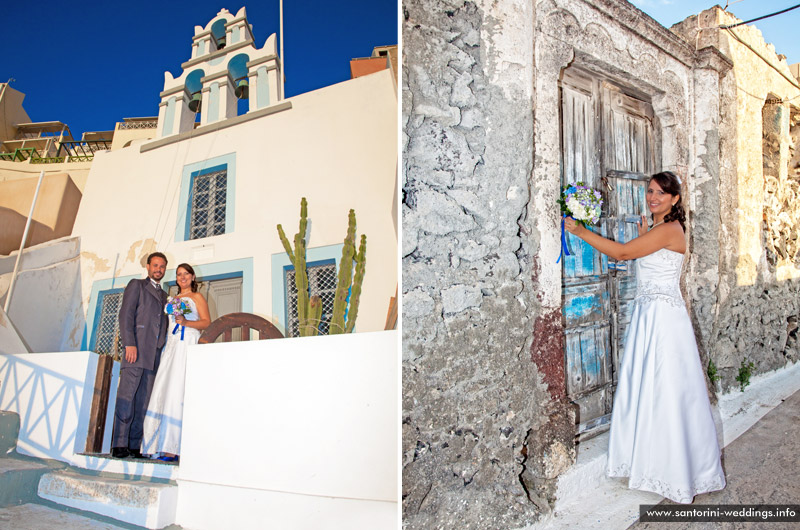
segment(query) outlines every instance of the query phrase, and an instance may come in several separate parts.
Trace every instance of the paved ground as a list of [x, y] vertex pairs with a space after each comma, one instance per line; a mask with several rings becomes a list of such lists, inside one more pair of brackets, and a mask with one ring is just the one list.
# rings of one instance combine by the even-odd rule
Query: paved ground
[[[694, 504], [730, 503], [739, 504], [769, 503], [800, 504], [800, 480], [795, 478], [800, 458], [800, 362], [776, 371], [754, 376], [744, 393], [735, 389], [721, 396], [713, 411], [720, 441], [728, 486], [722, 491], [696, 497]], [[521, 530], [563, 530], [598, 528], [613, 530], [649, 528], [681, 529], [686, 528], [800, 528], [800, 523], [726, 524], [638, 523], [640, 505], [655, 505], [665, 500], [657, 494], [628, 489], [626, 479], [610, 479], [605, 476], [607, 458], [608, 432], [580, 444], [576, 464], [559, 478], [556, 509], [536, 523]]]
[[[800, 481], [798, 474], [800, 455], [800, 392], [796, 392], [779, 405], [723, 450], [723, 462], [727, 483], [726, 488], [720, 491], [697, 496], [693, 504], [800, 504]], [[637, 530], [664, 529], [674, 530], [693, 529], [716, 529], [720, 528], [741, 529], [768, 528], [772, 530], [800, 528], [800, 523], [646, 523], [638, 522], [628, 527]], [[665, 500], [662, 505], [675, 504]]]
[[7, 507], [0, 510], [0, 529], [7, 530], [92, 530], [126, 530], [130, 528], [88, 518], [81, 515], [37, 504], [25, 504], [18, 506]]

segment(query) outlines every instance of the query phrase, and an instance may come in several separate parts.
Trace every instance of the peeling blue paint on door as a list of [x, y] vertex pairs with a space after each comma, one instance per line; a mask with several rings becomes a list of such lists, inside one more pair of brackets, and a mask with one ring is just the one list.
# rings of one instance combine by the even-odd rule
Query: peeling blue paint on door
[[[603, 193], [604, 205], [600, 222], [588, 229], [619, 242], [626, 242], [638, 236], [637, 222], [646, 210], [645, 194], [647, 175], [655, 169], [655, 155], [651, 105], [631, 96], [611, 82], [578, 67], [572, 66], [563, 71], [560, 83], [561, 97], [562, 185], [581, 181]], [[567, 395], [577, 406], [578, 436], [604, 425], [610, 418], [616, 368], [624, 334], [628, 326], [635, 284], [633, 261], [616, 261], [601, 254], [578, 238], [567, 233], [566, 238], [572, 254], [561, 261], [564, 328], [565, 368]]]

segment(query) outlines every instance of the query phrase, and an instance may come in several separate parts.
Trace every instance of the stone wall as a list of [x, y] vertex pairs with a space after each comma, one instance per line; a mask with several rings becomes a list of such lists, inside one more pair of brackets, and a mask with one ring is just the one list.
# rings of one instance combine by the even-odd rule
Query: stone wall
[[[798, 196], [797, 148], [798, 98], [800, 92], [785, 61], [764, 38], [754, 25], [745, 25], [727, 30], [718, 27], [741, 22], [735, 16], [715, 7], [687, 19], [671, 29], [699, 47], [713, 47], [729, 58], [733, 65], [731, 72], [720, 81], [720, 147], [722, 155], [718, 193], [720, 206], [716, 229], [708, 225], [710, 235], [718, 234], [718, 246], [698, 245], [704, 255], [716, 254], [719, 265], [716, 291], [698, 289], [692, 294], [694, 300], [709, 307], [712, 324], [704, 342], [722, 377], [721, 386], [726, 390], [738, 385], [735, 379], [743, 361], [753, 361], [756, 374], [773, 370], [798, 359], [796, 340], [797, 316], [800, 311], [800, 275], [798, 247], [798, 226], [800, 219], [800, 204], [794, 199]], [[701, 276], [715, 274], [710, 268], [698, 267], [693, 277], [702, 284]]]
[[[529, 524], [553, 507], [556, 478], [574, 462], [575, 412], [566, 398], [561, 303], [561, 266], [555, 262], [559, 252], [559, 220], [556, 204], [560, 183], [559, 80], [565, 67], [578, 66], [623, 86], [652, 104], [658, 144], [656, 166], [683, 174], [686, 195], [703, 194], [706, 208], [694, 218], [712, 228], [697, 244], [715, 241], [719, 228], [720, 208], [716, 192], [721, 176], [733, 164], [721, 154], [726, 146], [718, 134], [725, 114], [715, 91], [731, 87], [727, 73], [731, 64], [715, 50], [700, 52], [626, 2], [617, 0], [500, 0], [494, 1], [406, 0], [403, 5], [403, 198], [403, 515], [406, 528], [513, 528]], [[693, 302], [693, 316], [708, 341], [716, 307], [718, 252], [691, 265], [702, 281], [687, 280], [687, 292], [702, 295]]]
[[[522, 239], [539, 239], [523, 230], [532, 167], [533, 5], [529, 2], [479, 2], [422, 0], [405, 2], [403, 8], [403, 311], [403, 513], [407, 528], [510, 528], [532, 523], [552, 499], [555, 478], [574, 458], [570, 420], [562, 413], [549, 420], [551, 410], [556, 409], [528, 352], [533, 317], [539, 304], [530, 285], [532, 258], [522, 247]], [[536, 446], [550, 449], [548, 458], [536, 460], [524, 450], [528, 436], [542, 441]], [[524, 470], [531, 479], [526, 486], [520, 477]], [[538, 464], [531, 470], [526, 458]]]

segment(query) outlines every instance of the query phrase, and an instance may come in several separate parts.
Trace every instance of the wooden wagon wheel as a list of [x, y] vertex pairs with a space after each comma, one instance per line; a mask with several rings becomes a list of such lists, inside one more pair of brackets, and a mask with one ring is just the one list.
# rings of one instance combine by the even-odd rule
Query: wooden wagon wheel
[[232, 342], [232, 332], [234, 328], [242, 328], [242, 334], [243, 340], [249, 340], [249, 331], [252, 329], [259, 331], [259, 340], [280, 338], [284, 338], [283, 334], [271, 323], [262, 317], [248, 313], [231, 313], [222, 316], [211, 323], [204, 331], [197, 342], [202, 344], [213, 343], [220, 335], [224, 334], [225, 342]]

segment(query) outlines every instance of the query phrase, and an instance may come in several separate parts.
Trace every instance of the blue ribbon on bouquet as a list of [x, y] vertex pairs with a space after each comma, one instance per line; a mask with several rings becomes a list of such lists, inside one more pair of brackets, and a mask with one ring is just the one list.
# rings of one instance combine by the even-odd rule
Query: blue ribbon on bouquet
[[176, 324], [172, 332], [173, 335], [177, 333], [179, 326], [181, 329], [181, 339], [183, 342], [184, 338], [185, 326], [183, 326], [179, 324], [176, 323]]
[[567, 242], [565, 228], [565, 221], [566, 216], [562, 216], [561, 227], [561, 251], [558, 258], [556, 263], [560, 262], [562, 255], [571, 256]]

